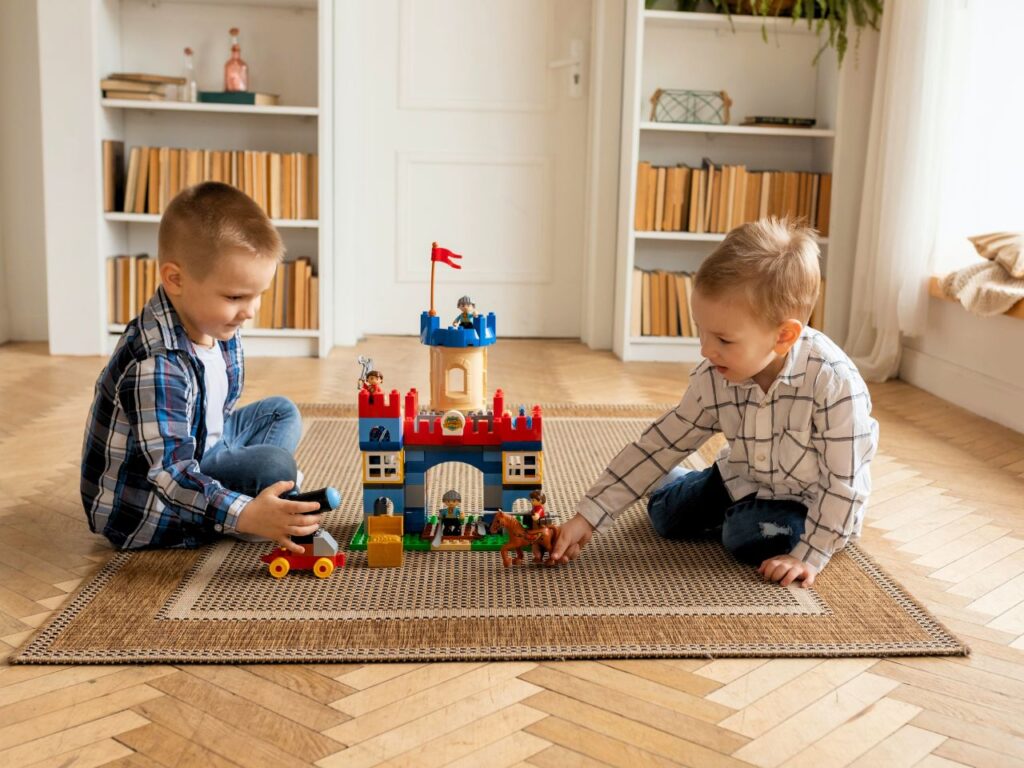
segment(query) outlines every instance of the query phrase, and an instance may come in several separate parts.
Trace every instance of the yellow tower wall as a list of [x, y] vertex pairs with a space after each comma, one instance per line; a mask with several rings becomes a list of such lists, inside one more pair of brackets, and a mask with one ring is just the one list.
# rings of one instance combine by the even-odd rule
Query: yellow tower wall
[[453, 347], [431, 346], [430, 370], [431, 388], [431, 410], [444, 411], [456, 409], [462, 411], [485, 410], [487, 385], [486, 377], [487, 347]]

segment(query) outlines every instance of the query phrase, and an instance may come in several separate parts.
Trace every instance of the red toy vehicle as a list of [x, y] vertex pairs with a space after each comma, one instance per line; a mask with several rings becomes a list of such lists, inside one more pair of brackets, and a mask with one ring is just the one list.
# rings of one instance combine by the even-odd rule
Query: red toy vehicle
[[345, 554], [338, 551], [338, 545], [334, 538], [324, 529], [320, 529], [310, 537], [312, 541], [306, 542], [297, 538], [293, 540], [302, 545], [305, 551], [301, 556], [279, 547], [269, 554], [261, 556], [261, 561], [269, 564], [269, 573], [276, 578], [283, 578], [290, 570], [311, 570], [318, 578], [325, 578], [331, 575], [336, 567], [343, 567], [345, 563]]
[[[326, 578], [332, 574], [336, 567], [343, 567], [345, 563], [345, 555], [341, 552], [335, 539], [322, 527], [312, 535], [292, 538], [293, 542], [302, 545], [304, 552], [298, 555], [280, 547], [260, 558], [262, 562], [268, 563], [270, 574], [276, 578], [283, 578], [290, 570], [311, 570], [319, 578]], [[328, 487], [303, 494], [294, 494], [288, 499], [303, 501], [316, 501], [320, 503], [320, 512], [338, 508], [341, 499], [338, 490]]]

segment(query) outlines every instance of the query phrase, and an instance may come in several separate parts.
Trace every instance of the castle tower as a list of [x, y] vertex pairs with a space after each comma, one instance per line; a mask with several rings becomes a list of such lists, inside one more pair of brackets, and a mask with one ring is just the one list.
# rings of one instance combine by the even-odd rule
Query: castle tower
[[459, 410], [464, 412], [485, 410], [487, 391], [487, 347], [496, 341], [496, 319], [493, 312], [475, 317], [473, 328], [460, 328], [441, 327], [440, 318], [423, 311], [421, 315], [421, 343], [431, 347], [430, 368], [430, 410], [437, 411]]

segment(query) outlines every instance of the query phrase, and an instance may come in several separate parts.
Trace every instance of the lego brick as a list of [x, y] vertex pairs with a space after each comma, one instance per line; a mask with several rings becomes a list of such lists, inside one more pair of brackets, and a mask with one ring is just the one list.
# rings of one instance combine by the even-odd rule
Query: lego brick
[[522, 499], [527, 502], [527, 508], [529, 508], [529, 492], [533, 488], [527, 489], [518, 487], [514, 489], [503, 489], [502, 494], [502, 503], [500, 507], [503, 511], [510, 512], [514, 510], [514, 505], [517, 500]]
[[520, 451], [541, 452], [543, 448], [542, 441], [510, 441], [501, 444], [503, 451]]
[[399, 450], [402, 434], [402, 420], [398, 418], [373, 417], [369, 418], [360, 417], [359, 422], [359, 438], [361, 450], [388, 450], [384, 444], [395, 445], [391, 450]]
[[424, 508], [416, 508], [410, 507], [405, 509], [404, 516], [404, 528], [407, 533], [420, 533], [423, 529], [426, 523], [426, 514]]
[[386, 394], [369, 392], [369, 390], [364, 388], [358, 394], [358, 411], [360, 418], [401, 418], [401, 398], [396, 389]]
[[372, 515], [366, 519], [367, 541], [367, 563], [369, 567], [400, 567], [404, 560], [403, 538], [404, 530], [404, 515]]
[[380, 487], [364, 488], [363, 495], [363, 511], [364, 517], [374, 514], [375, 503], [380, 497], [384, 497], [390, 500], [392, 505], [394, 514], [403, 514], [405, 511], [405, 494], [403, 489], [390, 486]]
[[483, 503], [485, 509], [496, 509], [502, 506], [503, 498], [503, 487], [499, 484], [493, 484], [485, 483], [484, 488], [484, 498]]
[[405, 487], [405, 501], [408, 506], [413, 507], [425, 507], [426, 503], [425, 498], [425, 489], [423, 485], [410, 485], [407, 483]]
[[450, 328], [446, 322], [442, 327], [441, 318], [437, 315], [432, 316], [427, 312], [421, 313], [420, 333], [421, 343], [430, 346], [459, 347], [473, 347], [488, 346], [494, 344], [497, 339], [496, 332], [496, 315], [492, 312], [475, 316], [473, 328]]

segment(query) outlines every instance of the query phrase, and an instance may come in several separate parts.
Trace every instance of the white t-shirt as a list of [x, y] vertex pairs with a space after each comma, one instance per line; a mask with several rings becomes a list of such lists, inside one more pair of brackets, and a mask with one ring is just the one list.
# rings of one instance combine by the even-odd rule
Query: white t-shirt
[[223, 436], [224, 408], [228, 392], [228, 384], [226, 364], [220, 344], [215, 341], [213, 347], [205, 347], [193, 342], [192, 346], [197, 356], [204, 366], [204, 379], [206, 394], [206, 406], [205, 417], [207, 432], [205, 448], [207, 451]]

